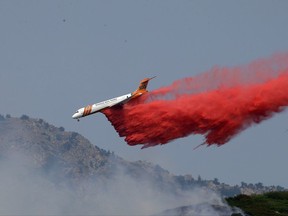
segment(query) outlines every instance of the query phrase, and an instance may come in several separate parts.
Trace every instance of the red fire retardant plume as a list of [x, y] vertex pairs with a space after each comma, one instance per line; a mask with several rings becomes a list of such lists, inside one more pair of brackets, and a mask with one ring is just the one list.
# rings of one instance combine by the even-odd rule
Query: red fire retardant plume
[[261, 122], [284, 110], [288, 105], [288, 54], [279, 54], [267, 59], [258, 60], [248, 65], [234, 68], [216, 67], [207, 72], [197, 76], [183, 79], [175, 82], [171, 85], [155, 90], [127, 103], [122, 107], [108, 109], [103, 112], [114, 127], [121, 137], [125, 137], [125, 141], [130, 145], [137, 145], [142, 144], [143, 148], [167, 143], [175, 139], [187, 136], [193, 134], [200, 134], [204, 136], [204, 144], [209, 146], [215, 144], [219, 146], [228, 142], [231, 138], [250, 126]]

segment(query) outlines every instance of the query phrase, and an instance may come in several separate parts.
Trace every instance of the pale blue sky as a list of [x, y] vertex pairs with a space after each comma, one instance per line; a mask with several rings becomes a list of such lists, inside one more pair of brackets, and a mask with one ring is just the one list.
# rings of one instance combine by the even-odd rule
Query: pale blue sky
[[99, 147], [112, 151], [128, 160], [146, 160], [158, 164], [176, 174], [192, 174], [195, 178], [199, 175], [206, 179], [212, 179], [216, 177], [221, 181], [232, 184], [238, 184], [242, 181], [254, 183], [261, 182], [267, 185], [279, 185], [288, 187], [288, 175], [286, 171], [288, 146], [287, 142], [288, 116], [286, 111], [261, 124], [248, 129], [222, 147], [203, 147], [193, 151], [194, 147], [201, 143], [202, 136], [192, 136], [174, 141], [166, 145], [142, 150], [138, 147], [130, 147], [118, 135], [103, 115], [99, 114], [85, 118], [78, 123], [71, 118], [76, 109], [89, 104], [131, 92], [138, 86], [138, 81], [145, 77], [158, 76], [149, 84], [149, 89], [155, 89], [187, 76], [192, 76], [208, 70], [216, 65], [225, 66], [234, 66], [248, 63], [253, 60], [288, 50], [288, 30], [287, 26], [288, 16], [288, 1], [243, 0], [239, 1], [171, 1], [167, 0], [143, 1], [127, 0], [79, 1], [29, 1], [0, 0], [0, 96], [1, 100], [0, 113], [15, 116], [26, 114], [32, 117], [41, 118], [57, 126], [64, 126], [66, 130], [79, 132]]

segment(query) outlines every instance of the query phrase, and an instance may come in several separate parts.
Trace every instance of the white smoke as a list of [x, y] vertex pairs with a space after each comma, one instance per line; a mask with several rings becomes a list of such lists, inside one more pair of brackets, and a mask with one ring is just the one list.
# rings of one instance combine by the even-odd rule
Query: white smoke
[[[111, 179], [99, 181], [88, 179], [80, 181], [78, 185], [72, 187], [62, 183], [58, 185], [56, 179], [50, 180], [47, 175], [35, 170], [35, 163], [22, 154], [17, 153], [9, 156], [2, 157], [0, 161], [0, 215], [153, 215], [168, 209], [174, 208], [187, 205], [194, 205], [201, 209], [196, 211], [204, 215], [220, 215], [213, 208], [209, 208], [209, 205], [214, 205], [227, 206], [217, 194], [207, 190], [198, 188], [191, 191], [184, 192], [180, 195], [171, 192], [158, 189], [150, 182], [146, 179], [137, 181], [123, 171]], [[198, 205], [204, 203], [208, 205]]]

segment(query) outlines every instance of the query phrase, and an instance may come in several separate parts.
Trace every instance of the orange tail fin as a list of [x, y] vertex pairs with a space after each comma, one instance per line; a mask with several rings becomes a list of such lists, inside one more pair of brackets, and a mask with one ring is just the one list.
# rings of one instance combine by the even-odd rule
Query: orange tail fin
[[152, 79], [156, 77], [157, 76], [150, 78], [146, 78], [142, 80], [141, 81], [137, 90], [136, 90], [132, 93], [133, 97], [136, 97], [142, 95], [142, 94], [147, 92], [146, 87], [147, 89], [148, 82]]

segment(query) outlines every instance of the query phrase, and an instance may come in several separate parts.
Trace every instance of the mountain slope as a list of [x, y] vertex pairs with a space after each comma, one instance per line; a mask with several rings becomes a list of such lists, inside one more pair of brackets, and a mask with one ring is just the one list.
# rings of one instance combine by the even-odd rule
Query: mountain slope
[[[174, 175], [159, 166], [143, 161], [129, 162], [108, 151], [103, 150], [92, 144], [85, 138], [78, 133], [65, 131], [64, 127], [56, 127], [40, 119], [32, 119], [25, 115], [20, 118], [13, 118], [8, 115], [4, 118], [0, 114], [0, 171], [3, 181], [0, 185], [0, 203], [7, 203], [0, 214], [43, 214], [43, 208], [45, 214], [96, 214], [153, 214], [167, 209], [176, 208], [180, 206], [190, 206], [189, 211], [193, 212], [196, 207], [201, 211], [205, 212], [210, 204], [210, 211], [214, 211], [214, 215], [222, 215], [219, 211], [224, 209], [233, 213], [233, 211], [218, 194], [225, 196], [235, 195], [245, 191], [260, 193], [273, 190], [282, 190], [282, 187], [265, 187], [261, 184], [257, 185], [245, 184], [241, 186], [230, 186], [223, 183], [219, 183], [217, 179], [211, 180], [194, 179], [191, 175], [179, 176]], [[18, 200], [20, 204], [25, 201], [22, 209], [9, 204]], [[46, 202], [50, 203], [53, 199], [56, 203], [51, 203], [51, 207], [46, 209]], [[35, 209], [35, 201], [39, 202], [40, 209]], [[54, 199], [61, 196], [60, 200]], [[7, 188], [6, 184], [12, 186]], [[31, 196], [31, 200], [26, 198]]]
[[[129, 162], [108, 151], [103, 150], [92, 144], [85, 138], [79, 134], [74, 132], [68, 132], [62, 127], [56, 127], [47, 123], [41, 119], [32, 119], [24, 115], [20, 118], [13, 118], [9, 116], [6, 117], [0, 116], [0, 156], [4, 156], [10, 152], [20, 152], [24, 154], [34, 161], [35, 167], [39, 168], [52, 175], [59, 175], [64, 178], [75, 179], [79, 179], [95, 177], [110, 177], [118, 171], [125, 169], [125, 173], [137, 179], [142, 179], [144, 178], [153, 179], [157, 186], [163, 188], [168, 187], [169, 189], [174, 188], [174, 190], [186, 190], [191, 189], [196, 186], [207, 187], [226, 196], [231, 196], [243, 193], [245, 194], [266, 192], [285, 189], [281, 187], [265, 187], [260, 183], [255, 185], [243, 183], [241, 186], [230, 186], [226, 184], [219, 183], [217, 179], [211, 180], [194, 179], [191, 175], [180, 176], [176, 176], [170, 173], [159, 166], [143, 161]], [[57, 172], [54, 171], [57, 166]]]

